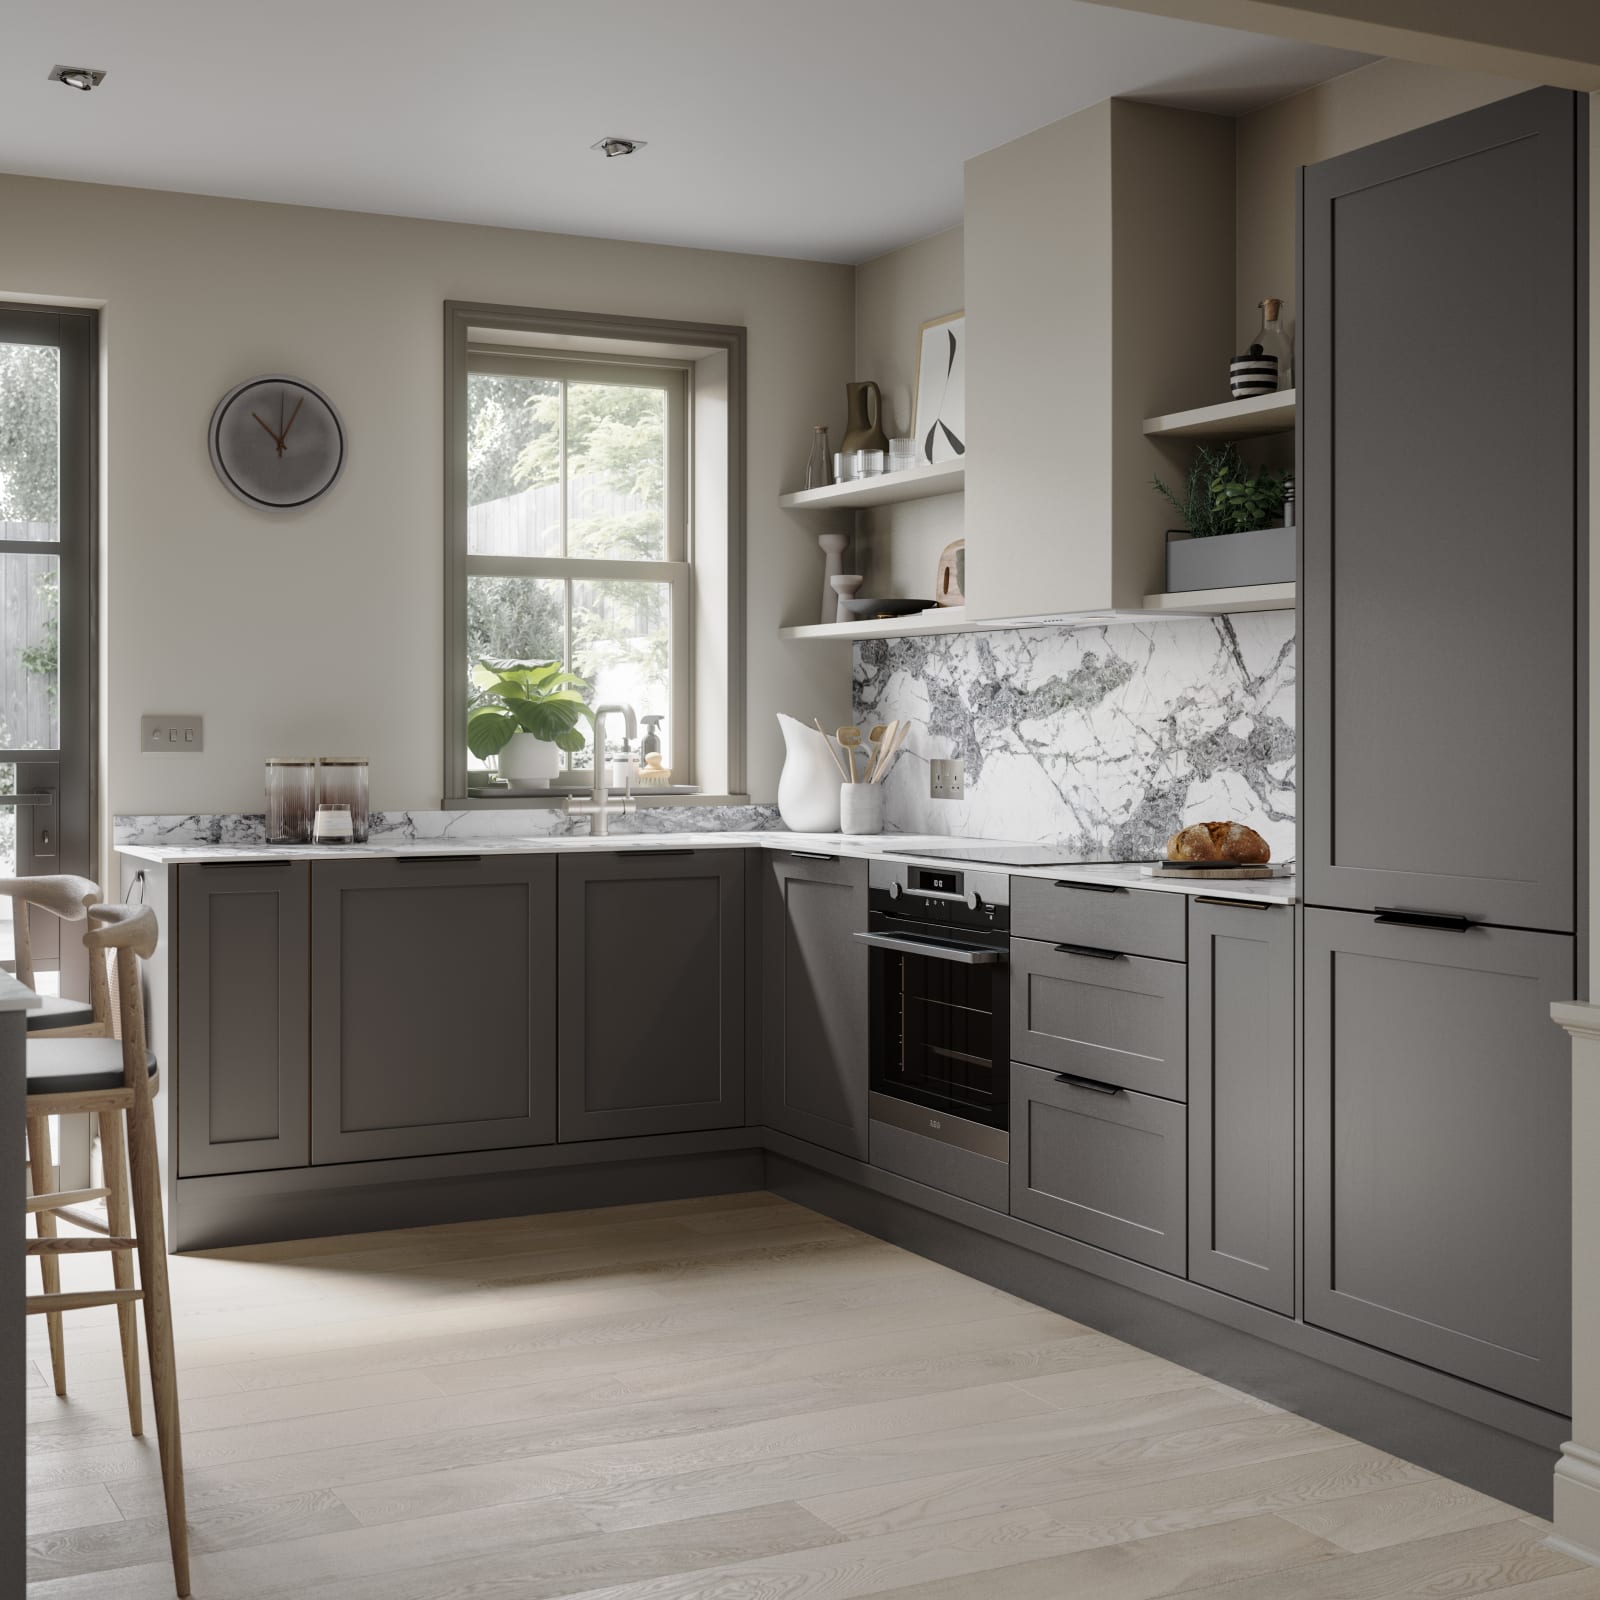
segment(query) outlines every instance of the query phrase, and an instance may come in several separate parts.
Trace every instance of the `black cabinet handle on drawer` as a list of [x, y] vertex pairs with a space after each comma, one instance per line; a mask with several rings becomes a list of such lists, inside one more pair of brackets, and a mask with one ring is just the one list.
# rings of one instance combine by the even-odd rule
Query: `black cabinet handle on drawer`
[[669, 857], [692, 857], [696, 852], [691, 848], [625, 848], [617, 852], [632, 857], [664, 858]]
[[1052, 946], [1057, 952], [1095, 959], [1111, 961], [1122, 959], [1123, 952], [1102, 948], [1063, 943], [1059, 943]]
[[1468, 931], [1475, 926], [1474, 922], [1465, 916], [1379, 907], [1374, 920], [1376, 924], [1402, 926], [1443, 931]]
[[1105, 1095], [1116, 1095], [1124, 1092], [1120, 1087], [1066, 1073], [1057, 1073], [1056, 1081], [1070, 1086]]
[[819, 852], [797, 851], [789, 851], [791, 858], [798, 859], [831, 862], [837, 859], [834, 855]]
[[1263, 910], [1286, 909], [1280, 903], [1242, 898], [1236, 899], [1218, 896], [1202, 896], [1195, 896], [1195, 903], [1204, 905], [1229, 909], [1239, 908], [1255, 910]]
[[1128, 892], [1126, 885], [1095, 883], [1067, 880], [1055, 880], [1053, 887], [1081, 890], [1087, 892], [1110, 894]]
[[484, 859], [481, 855], [471, 854], [450, 854], [424, 855], [406, 854], [394, 858], [399, 864], [462, 864], [479, 863]]

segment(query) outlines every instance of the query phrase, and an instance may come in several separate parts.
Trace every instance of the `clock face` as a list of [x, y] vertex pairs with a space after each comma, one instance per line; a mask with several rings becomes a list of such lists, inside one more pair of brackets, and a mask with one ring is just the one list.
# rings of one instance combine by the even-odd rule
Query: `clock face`
[[221, 480], [235, 495], [251, 505], [271, 510], [290, 510], [305, 507], [328, 491], [341, 473], [346, 457], [346, 433], [337, 411], [325, 395], [306, 382], [286, 376], [262, 376], [239, 385], [222, 398], [212, 416], [209, 437], [211, 460]]

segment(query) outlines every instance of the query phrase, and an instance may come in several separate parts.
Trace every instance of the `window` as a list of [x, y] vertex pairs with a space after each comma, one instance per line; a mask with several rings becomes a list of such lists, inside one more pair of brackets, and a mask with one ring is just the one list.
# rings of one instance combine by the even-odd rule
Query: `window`
[[[590, 684], [590, 703], [630, 704], [638, 714], [660, 716], [665, 764], [675, 769], [689, 765], [688, 654], [691, 569], [687, 520], [686, 371], [680, 366], [608, 363], [469, 348], [467, 381], [466, 672], [481, 658], [559, 661]], [[591, 769], [593, 752], [587, 745], [567, 758], [572, 768]], [[620, 721], [606, 729], [612, 741], [622, 738]]]
[[[518, 804], [485, 787], [494, 758], [470, 755], [467, 734], [472, 668], [481, 660], [558, 663], [587, 682], [589, 704], [625, 704], [654, 719], [674, 784], [692, 784], [710, 799], [742, 794], [744, 725], [743, 428], [744, 329], [450, 303], [446, 305], [446, 522], [445, 801], [449, 805]], [[562, 757], [567, 767], [588, 777], [595, 757], [587, 724], [578, 723], [585, 742]], [[622, 719], [608, 718], [606, 756], [620, 754]]]

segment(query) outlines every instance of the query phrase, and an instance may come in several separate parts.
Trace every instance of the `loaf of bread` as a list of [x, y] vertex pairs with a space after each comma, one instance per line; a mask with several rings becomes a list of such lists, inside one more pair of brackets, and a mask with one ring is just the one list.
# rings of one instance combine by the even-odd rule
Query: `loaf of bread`
[[1270, 862], [1270, 848], [1262, 836], [1251, 827], [1232, 821], [1211, 821], [1190, 825], [1178, 831], [1167, 841], [1166, 854], [1168, 860], [1194, 862], [1225, 860], [1234, 863], [1252, 865], [1264, 864]]

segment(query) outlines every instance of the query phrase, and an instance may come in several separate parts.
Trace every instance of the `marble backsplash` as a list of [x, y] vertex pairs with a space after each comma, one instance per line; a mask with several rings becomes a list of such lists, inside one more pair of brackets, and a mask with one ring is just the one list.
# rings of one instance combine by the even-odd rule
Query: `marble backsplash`
[[[1261, 612], [1219, 617], [862, 641], [854, 649], [854, 713], [863, 727], [897, 717], [911, 719], [914, 731], [887, 783], [887, 824], [896, 830], [1059, 844], [1081, 859], [1134, 860], [1154, 858], [1177, 827], [1199, 820], [1236, 819], [1264, 834], [1276, 860], [1292, 859], [1295, 849], [1295, 669], [1293, 612]], [[960, 801], [930, 799], [928, 760], [957, 755], [965, 762], [965, 798]]]
[[[554, 837], [589, 833], [588, 819], [549, 806], [443, 811], [374, 812], [369, 819], [369, 838], [375, 841]], [[254, 845], [266, 842], [265, 815], [260, 813], [196, 813], [183, 815], [129, 814], [114, 817], [115, 845]], [[611, 834], [627, 835], [719, 831], [766, 831], [783, 827], [774, 805], [734, 806], [643, 806], [623, 816], [613, 814], [609, 825]]]

